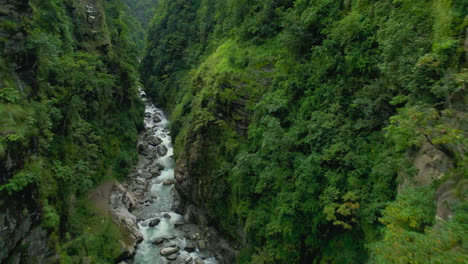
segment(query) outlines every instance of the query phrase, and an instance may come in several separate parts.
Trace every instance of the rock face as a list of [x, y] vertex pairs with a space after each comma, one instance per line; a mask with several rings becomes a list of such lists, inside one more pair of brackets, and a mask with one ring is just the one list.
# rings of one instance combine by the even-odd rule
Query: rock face
[[[41, 214], [40, 206], [37, 202], [37, 194], [35, 190], [27, 187], [24, 191], [10, 195], [0, 192], [0, 263], [56, 263], [58, 258], [53, 249], [48, 243], [48, 232], [40, 226]], [[23, 91], [30, 81], [35, 81], [32, 66], [33, 61], [29, 60], [30, 56], [25, 53], [27, 42], [26, 28], [32, 14], [32, 10], [29, 1], [13, 0], [0, 0], [0, 38], [2, 38], [2, 66], [7, 66], [2, 70], [2, 78], [0, 78], [0, 89], [10, 86], [4, 83], [5, 79], [3, 74], [6, 68], [11, 68], [11, 73], [15, 80], [19, 90]], [[5, 159], [0, 158], [0, 185], [5, 184], [6, 180], [11, 177], [14, 172], [21, 168], [25, 157], [25, 152], [6, 150]], [[18, 26], [4, 26], [6, 21], [10, 24], [14, 23]], [[6, 54], [12, 60], [4, 61]]]
[[454, 168], [451, 159], [444, 153], [428, 143], [422, 146], [418, 154], [417, 154], [413, 164], [416, 169], [418, 169], [418, 173], [413, 179], [417, 185], [422, 185], [426, 186], [431, 184], [436, 180], [441, 179], [449, 169]]
[[[421, 146], [417, 153], [414, 154], [413, 166], [417, 169], [418, 173], [413, 177], [402, 176], [403, 181], [399, 186], [399, 190], [408, 186], [428, 186], [439, 180], [443, 179], [446, 174], [455, 166], [453, 158], [441, 149], [431, 144], [427, 143]], [[440, 185], [436, 192], [436, 201], [437, 207], [436, 220], [448, 220], [454, 215], [450, 208], [450, 204], [456, 203], [459, 199], [453, 190], [459, 189], [463, 193], [468, 192], [468, 181], [464, 181], [456, 182], [452, 180], [447, 180]], [[450, 150], [454, 153], [461, 150], [453, 149]]]
[[36, 261], [39, 263], [50, 263], [55, 261], [56, 257], [54, 252], [47, 242], [49, 233], [40, 226], [40, 213], [37, 206], [34, 202], [34, 197], [31, 197], [30, 194], [22, 193], [24, 194], [15, 194], [15, 198], [9, 197], [0, 197], [0, 263], [32, 263]]
[[109, 200], [110, 209], [111, 211], [113, 220], [115, 223], [126, 236], [128, 238], [127, 241], [121, 241], [123, 252], [119, 259], [125, 259], [133, 256], [135, 253], [138, 242], [139, 243], [143, 240], [143, 236], [139, 230], [137, 222], [137, 218], [128, 211], [136, 206], [136, 199], [133, 193], [126, 188], [122, 184], [115, 182], [112, 188], [112, 191]]
[[[197, 240], [198, 247], [203, 247], [212, 252], [215, 252], [216, 256], [224, 263], [236, 263], [237, 250], [233, 248], [229, 242], [222, 238], [214, 228], [208, 226], [208, 219], [203, 209], [203, 201], [211, 198], [205, 196], [204, 188], [211, 183], [208, 176], [202, 177], [193, 174], [193, 169], [200, 160], [204, 149], [204, 139], [202, 135], [193, 134], [188, 147], [180, 153], [175, 166], [175, 186], [177, 191], [181, 196], [181, 202], [178, 206], [178, 211], [183, 214], [185, 222], [195, 224], [203, 227], [203, 231], [199, 235], [191, 238]], [[204, 263], [200, 258], [201, 263]]]

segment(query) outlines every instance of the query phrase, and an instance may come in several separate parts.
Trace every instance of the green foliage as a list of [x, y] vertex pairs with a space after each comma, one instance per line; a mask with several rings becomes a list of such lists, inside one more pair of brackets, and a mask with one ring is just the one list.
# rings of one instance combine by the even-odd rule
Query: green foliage
[[26, 164], [22, 170], [18, 171], [14, 174], [12, 178], [8, 179], [7, 183], [0, 186], [0, 192], [6, 192], [9, 196], [16, 192], [20, 191], [24, 189], [28, 186], [36, 182], [39, 177], [41, 172], [43, 169], [43, 162], [37, 157], [32, 156], [30, 161]]
[[[131, 18], [125, 5], [119, 0], [92, 2], [96, 12], [93, 19], [87, 16], [85, 4], [91, 3], [80, 1], [56, 0], [32, 0], [14, 4], [15, 11], [21, 9], [20, 20], [7, 22], [2, 19], [10, 38], [0, 40], [0, 45], [6, 52], [0, 55], [0, 171], [0, 195], [6, 197], [35, 197], [29, 202], [40, 206], [42, 226], [50, 232], [50, 242], [61, 254], [64, 263], [80, 263], [86, 256], [98, 263], [112, 263], [119, 253], [118, 239], [120, 235], [108, 218], [102, 231], [99, 227], [100, 219], [89, 206], [82, 206], [88, 192], [105, 178], [123, 178], [137, 158], [135, 144], [142, 121], [143, 105], [138, 96], [138, 76], [135, 68], [139, 51], [131, 27], [142, 29]], [[73, 217], [81, 217], [82, 224], [73, 223]], [[73, 230], [73, 236], [66, 236], [66, 230]], [[87, 232], [91, 225], [96, 230], [91, 234]], [[84, 215], [93, 214], [89, 223]], [[75, 243], [72, 250], [68, 251], [69, 243]], [[79, 214], [74, 211], [75, 207], [81, 207]], [[70, 242], [76, 239], [84, 242]]]
[[112, 222], [109, 215], [99, 211], [86, 201], [82, 200], [77, 203], [76, 210], [73, 211], [66, 235], [67, 241], [61, 247], [61, 256], [64, 260], [63, 263], [73, 263], [80, 262], [84, 258], [90, 259], [94, 263], [113, 263], [120, 253], [121, 245], [120, 240], [127, 239], [119, 232], [117, 227]]
[[[341, 1], [319, 0], [275, 1], [158, 1], [148, 35], [146, 55], [140, 66], [145, 88], [159, 103], [171, 110], [177, 162], [192, 165], [191, 176], [201, 182], [205, 190], [200, 197], [206, 210], [215, 223], [236, 240], [246, 242], [238, 263], [363, 263], [371, 256], [365, 246], [379, 240], [381, 223], [377, 220], [406, 223], [410, 232], [421, 232], [433, 223], [433, 200], [426, 198], [433, 193], [435, 186], [410, 194], [397, 195], [397, 179], [414, 174], [411, 153], [424, 143], [432, 144], [453, 159], [456, 166], [445, 177], [460, 177], [466, 165], [465, 153], [467, 144], [463, 118], [465, 109], [464, 93], [466, 60], [463, 51], [466, 5], [463, 1]], [[373, 259], [382, 260], [382, 254], [371, 250]]]
[[396, 200], [387, 206], [383, 212], [383, 217], [379, 220], [388, 227], [396, 226], [402, 228], [415, 231], [422, 231], [427, 226], [432, 224], [435, 213], [434, 202], [433, 204], [434, 196], [430, 188], [418, 187], [420, 188], [407, 188], [398, 196]]
[[409, 188], [392, 203], [386, 209], [381, 220], [386, 226], [383, 239], [370, 247], [373, 254], [373, 258], [376, 263], [464, 263], [466, 259], [466, 237], [468, 234], [466, 207], [466, 203], [457, 209], [453, 218], [447, 221], [442, 222], [433, 227], [428, 226], [433, 220], [433, 215], [434, 205], [432, 201], [431, 191], [427, 189], [417, 189]]

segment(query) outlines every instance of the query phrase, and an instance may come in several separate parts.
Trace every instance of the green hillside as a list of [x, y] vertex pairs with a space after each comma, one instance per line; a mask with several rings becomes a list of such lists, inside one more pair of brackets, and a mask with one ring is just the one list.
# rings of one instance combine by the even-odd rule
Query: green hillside
[[422, 1], [362, 1], [296, 0], [166, 1], [160, 0], [149, 31], [147, 54], [141, 65], [141, 73], [146, 90], [172, 113], [172, 135], [176, 137], [176, 155], [179, 178], [190, 182], [180, 190], [190, 190], [186, 197], [206, 210], [213, 223], [241, 245], [238, 263], [464, 263], [466, 259], [466, 152], [466, 50], [467, 2], [454, 0]]

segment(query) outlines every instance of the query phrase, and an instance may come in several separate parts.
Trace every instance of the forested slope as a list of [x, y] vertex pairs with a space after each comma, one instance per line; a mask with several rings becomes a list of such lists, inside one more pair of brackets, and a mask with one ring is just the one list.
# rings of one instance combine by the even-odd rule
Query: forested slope
[[239, 263], [463, 263], [466, 259], [467, 214], [466, 193], [467, 188], [466, 131], [467, 2], [460, 0], [333, 1], [329, 0], [304, 0], [220, 1], [202, 0], [182, 1], [160, 0], [148, 34], [147, 53], [140, 67], [146, 91], [171, 112], [172, 134], [175, 138], [177, 188], [187, 198], [205, 210], [213, 224], [240, 244]]
[[132, 25], [123, 1], [53, 0], [9, 0], [0, 2], [0, 44], [2, 52], [0, 58], [0, 248], [0, 263], [112, 263], [123, 251], [120, 241], [126, 239], [112, 223], [107, 215], [93, 207], [87, 198], [93, 187], [107, 179], [124, 177], [137, 157], [135, 146], [138, 129], [142, 127], [143, 106], [138, 96], [136, 67], [137, 57], [136, 43], [131, 42], [128, 27]]

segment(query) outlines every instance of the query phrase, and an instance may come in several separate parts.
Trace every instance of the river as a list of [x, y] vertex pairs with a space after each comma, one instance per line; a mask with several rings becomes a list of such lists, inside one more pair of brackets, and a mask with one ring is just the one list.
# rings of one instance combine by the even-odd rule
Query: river
[[[139, 92], [145, 104], [145, 132], [140, 139], [140, 143], [154, 151], [154, 155], [141, 156], [136, 171], [141, 174], [147, 171], [149, 167], [156, 167], [159, 171], [158, 176], [151, 179], [144, 195], [144, 201], [140, 201], [141, 206], [132, 212], [139, 220], [138, 225], [144, 240], [139, 244], [132, 263], [137, 264], [162, 264], [169, 263], [220, 264], [213, 254], [203, 249], [204, 247], [197, 242], [197, 226], [186, 222], [183, 216], [175, 212], [175, 203], [178, 196], [174, 187], [173, 148], [168, 128], [169, 123], [163, 111], [154, 106], [143, 91]], [[146, 142], [148, 138], [152, 139], [157, 143]]]

